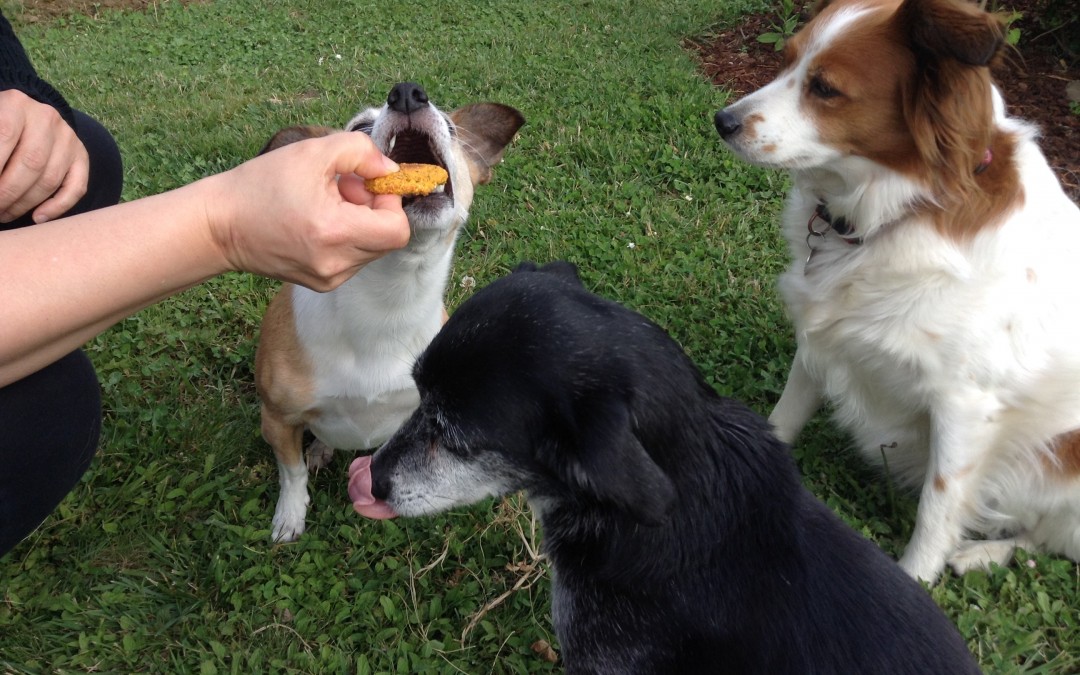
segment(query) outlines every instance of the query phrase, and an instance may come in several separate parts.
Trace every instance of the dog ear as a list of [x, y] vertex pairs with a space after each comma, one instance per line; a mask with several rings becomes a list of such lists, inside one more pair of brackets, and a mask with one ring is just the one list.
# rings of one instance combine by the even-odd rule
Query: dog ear
[[896, 14], [898, 19], [903, 22], [917, 54], [934, 58], [949, 57], [969, 66], [988, 66], [1005, 43], [1003, 25], [998, 17], [981, 9], [972, 3], [949, 0], [906, 0]]
[[294, 126], [285, 128], [280, 130], [274, 134], [257, 154], [261, 155], [283, 146], [302, 140], [324, 136], [337, 132], [338, 130], [323, 126], [308, 125], [304, 126]]
[[578, 285], [582, 285], [580, 279], [576, 265], [567, 261], [559, 260], [544, 264], [538, 271], [560, 277], [566, 280], [572, 281]]
[[599, 500], [613, 504], [644, 524], [655, 525], [663, 523], [674, 504], [676, 497], [674, 485], [664, 472], [653, 460], [633, 432], [631, 413], [625, 402], [609, 398], [604, 400], [592, 400], [578, 407], [574, 414], [575, 420], [576, 461], [571, 468], [571, 479], [576, 486]]
[[524, 261], [518, 264], [512, 271], [512, 273], [519, 273], [538, 272], [552, 275], [573, 282], [577, 285], [582, 285], [576, 265], [567, 261], [557, 260], [539, 267], [535, 262], [528, 261]]
[[478, 184], [490, 182], [492, 167], [499, 163], [506, 148], [518, 130], [525, 122], [524, 116], [512, 107], [496, 103], [477, 103], [457, 109], [450, 114], [450, 118], [454, 124], [464, 147], [473, 161], [474, 169], [474, 182]]
[[915, 147], [926, 163], [934, 167], [935, 192], [940, 195], [971, 194], [980, 190], [973, 167], [981, 162], [994, 137], [992, 85], [988, 65], [994, 61], [1004, 44], [1002, 24], [998, 18], [970, 3], [953, 0], [905, 0], [894, 16], [901, 34], [905, 35], [916, 58], [916, 73], [902, 94], [904, 116], [912, 135]]

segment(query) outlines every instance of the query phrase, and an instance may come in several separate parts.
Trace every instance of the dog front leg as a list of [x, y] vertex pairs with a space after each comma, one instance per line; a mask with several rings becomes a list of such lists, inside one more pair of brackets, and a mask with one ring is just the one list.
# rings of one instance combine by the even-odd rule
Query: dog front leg
[[992, 443], [995, 427], [992, 421], [996, 405], [991, 399], [976, 392], [962, 392], [949, 402], [933, 407], [929, 460], [917, 510], [914, 532], [900, 561], [901, 567], [913, 577], [932, 584], [942, 572], [947, 560], [959, 549], [968, 522], [976, 506], [981, 459]]
[[810, 375], [803, 362], [801, 347], [796, 352], [783, 392], [769, 419], [778, 438], [788, 444], [792, 444], [808, 421], [821, 407], [823, 400], [820, 388]]
[[280, 492], [272, 523], [272, 540], [276, 542], [291, 542], [297, 540], [304, 531], [307, 507], [310, 501], [307, 487], [308, 473], [302, 452], [303, 424], [291, 425], [263, 405], [261, 425], [264, 438], [272, 446], [278, 466]]

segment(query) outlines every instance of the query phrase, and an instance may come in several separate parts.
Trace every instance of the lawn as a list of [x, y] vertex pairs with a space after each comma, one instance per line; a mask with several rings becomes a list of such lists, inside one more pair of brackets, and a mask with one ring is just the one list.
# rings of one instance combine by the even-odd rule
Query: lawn
[[[703, 78], [684, 42], [765, 5], [763, 0], [596, 0], [538, 3], [505, 0], [402, 3], [234, 0], [189, 4], [158, 2], [147, 9], [26, 23], [18, 2], [2, 1], [40, 72], [80, 108], [98, 117], [115, 133], [126, 161], [125, 199], [156, 193], [235, 165], [254, 154], [276, 129], [294, 123], [344, 124], [360, 106], [381, 102], [396, 81], [416, 80], [444, 108], [489, 99], [516, 106], [529, 120], [490, 183], [477, 196], [450, 283], [450, 307], [522, 260], [577, 262], [587, 287], [649, 315], [682, 343], [717, 389], [766, 413], [778, 397], [795, 344], [773, 283], [786, 260], [775, 222], [786, 183], [782, 175], [745, 166], [720, 147], [710, 116], [729, 96]], [[346, 456], [314, 478], [307, 532], [296, 545], [271, 545], [268, 527], [278, 488], [273, 457], [260, 436], [252, 367], [260, 316], [276, 284], [239, 273], [222, 277], [130, 318], [87, 346], [102, 379], [106, 418], [101, 450], [86, 478], [41, 528], [0, 562], [0, 672], [535, 672], [555, 669], [544, 646], [559, 647], [550, 627], [548, 571], [536, 552], [540, 537], [520, 496], [486, 503], [435, 518], [371, 523], [354, 515], [345, 492]], [[929, 590], [962, 631], [988, 673], [1074, 673], [1080, 670], [1080, 575], [1071, 561], [1020, 553], [1012, 568], [947, 578]], [[824, 416], [810, 426], [794, 450], [808, 485], [849, 523], [896, 556], [911, 532], [915, 503], [864, 468]]]

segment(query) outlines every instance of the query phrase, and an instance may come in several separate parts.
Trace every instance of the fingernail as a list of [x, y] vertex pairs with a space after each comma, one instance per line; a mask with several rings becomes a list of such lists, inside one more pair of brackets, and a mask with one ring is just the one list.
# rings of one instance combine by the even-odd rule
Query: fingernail
[[384, 166], [389, 174], [401, 170], [398, 164], [389, 158], [384, 156]]
[[35, 214], [33, 217], [35, 224], [42, 224], [51, 220], [50, 216], [42, 214], [41, 215]]

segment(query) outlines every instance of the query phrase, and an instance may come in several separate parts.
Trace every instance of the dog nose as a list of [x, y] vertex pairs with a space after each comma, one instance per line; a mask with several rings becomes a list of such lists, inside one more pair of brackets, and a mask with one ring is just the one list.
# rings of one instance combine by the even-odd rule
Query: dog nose
[[394, 85], [387, 98], [387, 103], [391, 110], [407, 114], [420, 109], [428, 104], [429, 100], [427, 94], [419, 85], [409, 82], [405, 82]]
[[725, 139], [739, 132], [741, 128], [741, 123], [737, 117], [726, 110], [728, 109], [722, 109], [715, 114], [714, 121], [715, 126], [721, 137]]

